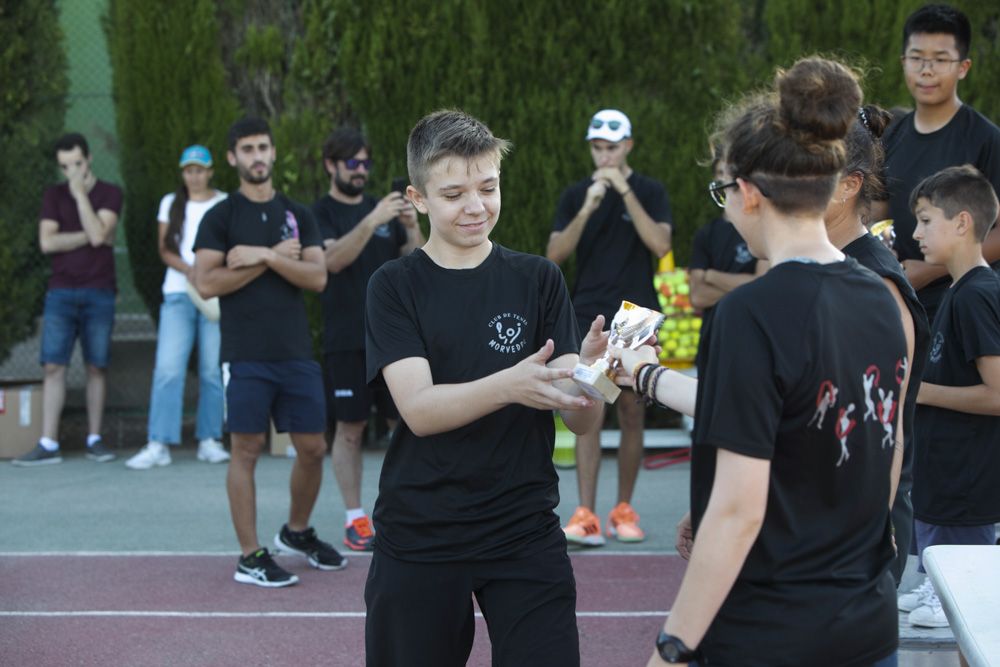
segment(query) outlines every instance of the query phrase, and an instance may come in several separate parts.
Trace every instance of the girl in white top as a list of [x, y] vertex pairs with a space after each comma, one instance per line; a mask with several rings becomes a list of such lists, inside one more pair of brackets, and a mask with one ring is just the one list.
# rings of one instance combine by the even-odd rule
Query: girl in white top
[[180, 445], [184, 384], [188, 362], [194, 342], [198, 341], [199, 394], [195, 436], [199, 442], [197, 459], [213, 463], [227, 461], [229, 456], [220, 443], [223, 419], [223, 387], [219, 360], [220, 334], [216, 304], [203, 301], [188, 284], [195, 260], [192, 246], [204, 214], [227, 196], [211, 187], [212, 158], [208, 148], [193, 144], [184, 150], [179, 163], [183, 182], [177, 192], [168, 194], [161, 200], [158, 217], [159, 254], [167, 268], [162, 287], [163, 301], [160, 311], [156, 359], [150, 403], [147, 445], [125, 463], [130, 469], [147, 469], [171, 464], [171, 458], [167, 445]]

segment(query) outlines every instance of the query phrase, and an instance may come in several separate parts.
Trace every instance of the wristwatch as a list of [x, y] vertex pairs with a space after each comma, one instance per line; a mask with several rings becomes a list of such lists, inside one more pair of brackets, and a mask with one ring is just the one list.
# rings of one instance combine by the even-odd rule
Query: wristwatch
[[681, 663], [687, 663], [699, 658], [699, 652], [688, 648], [682, 640], [661, 630], [657, 639], [656, 644], [658, 652], [661, 658], [668, 663], [674, 664]]

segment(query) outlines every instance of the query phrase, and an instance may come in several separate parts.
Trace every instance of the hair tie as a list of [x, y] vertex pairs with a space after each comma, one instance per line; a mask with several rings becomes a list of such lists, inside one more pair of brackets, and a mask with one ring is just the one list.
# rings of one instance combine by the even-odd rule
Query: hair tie
[[870, 133], [872, 129], [869, 120], [868, 115], [864, 107], [859, 107], [858, 111], [858, 115], [860, 120], [865, 127]]

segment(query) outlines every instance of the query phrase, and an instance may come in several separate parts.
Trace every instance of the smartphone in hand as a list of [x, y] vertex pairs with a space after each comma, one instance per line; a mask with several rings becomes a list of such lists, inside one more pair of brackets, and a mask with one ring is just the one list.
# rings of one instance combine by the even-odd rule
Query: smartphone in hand
[[403, 177], [397, 177], [392, 180], [391, 191], [400, 193], [405, 194], [406, 189], [408, 185], [408, 179]]

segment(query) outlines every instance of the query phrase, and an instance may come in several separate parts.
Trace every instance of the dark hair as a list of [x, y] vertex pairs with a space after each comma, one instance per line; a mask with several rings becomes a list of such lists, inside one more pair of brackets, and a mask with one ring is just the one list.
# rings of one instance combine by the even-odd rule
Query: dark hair
[[875, 105], [867, 105], [859, 108], [857, 118], [845, 136], [846, 162], [843, 172], [847, 175], [854, 173], [860, 174], [863, 180], [858, 196], [858, 202], [863, 207], [862, 218], [866, 223], [871, 202], [886, 199], [886, 190], [881, 176], [884, 153], [880, 139], [892, 119], [892, 115], [887, 111]]
[[733, 175], [755, 184], [778, 211], [786, 214], [805, 211], [816, 212], [824, 210], [834, 190], [841, 171], [846, 163], [846, 152], [843, 140], [856, 116], [862, 97], [857, 75], [841, 63], [816, 56], [797, 61], [788, 71], [778, 70], [774, 83], [775, 92], [751, 96], [721, 115], [713, 139], [724, 147], [724, 159]]
[[963, 211], [967, 211], [972, 218], [978, 242], [982, 242], [996, 221], [1000, 210], [997, 195], [988, 179], [973, 166], [967, 165], [948, 167], [922, 180], [911, 193], [909, 201], [910, 208], [915, 211], [919, 199], [924, 198], [933, 206], [941, 209], [948, 218], [953, 218]]
[[269, 125], [266, 120], [258, 117], [244, 117], [233, 123], [228, 132], [228, 144], [230, 152], [235, 150], [236, 145], [239, 140], [248, 136], [263, 135], [267, 135], [273, 143], [273, 136]]
[[335, 130], [326, 138], [322, 150], [322, 155], [324, 163], [324, 170], [326, 159], [334, 162], [351, 158], [364, 148], [371, 158], [371, 149], [364, 135], [356, 128], [344, 126]]
[[73, 132], [62, 135], [54, 144], [53, 154], [63, 151], [70, 151], [77, 147], [81, 149], [84, 157], [89, 157], [89, 146], [85, 137], [81, 133]]
[[954, 38], [956, 47], [960, 58], [964, 60], [968, 57], [971, 40], [971, 27], [968, 17], [961, 11], [951, 6], [938, 4], [930, 4], [922, 7], [908, 17], [903, 28], [903, 35], [902, 48], [905, 53], [910, 36], [914, 34], [951, 34]]
[[409, 178], [414, 187], [422, 192], [426, 184], [427, 173], [433, 164], [444, 158], [455, 157], [469, 159], [485, 156], [495, 159], [498, 165], [511, 146], [509, 141], [495, 137], [488, 127], [476, 118], [460, 110], [440, 110], [427, 115], [416, 124], [409, 135], [407, 146], [407, 162]]
[[182, 183], [180, 187], [176, 190], [174, 199], [169, 210], [168, 219], [168, 225], [165, 231], [164, 242], [164, 247], [169, 251], [176, 254], [180, 254], [180, 240], [183, 233], [183, 228], [186, 211], [186, 205], [189, 200], [189, 195], [186, 184]]

